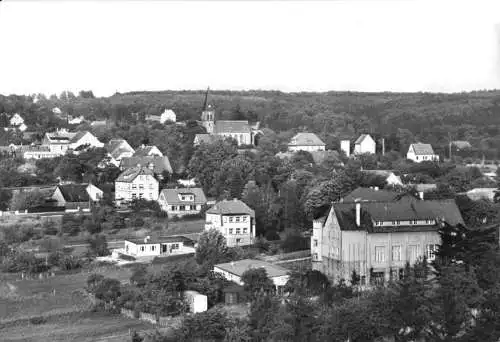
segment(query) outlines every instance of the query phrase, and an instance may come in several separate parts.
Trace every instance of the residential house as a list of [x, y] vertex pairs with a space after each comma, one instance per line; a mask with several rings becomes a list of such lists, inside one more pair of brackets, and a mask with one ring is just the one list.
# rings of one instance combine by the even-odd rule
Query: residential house
[[387, 170], [362, 170], [363, 173], [378, 176], [384, 177], [387, 184], [387, 185], [391, 185], [402, 186], [403, 184], [401, 177], [396, 175], [393, 171]]
[[324, 215], [316, 218], [313, 222], [313, 234], [311, 238], [312, 268], [320, 271], [327, 275], [333, 282], [337, 282], [341, 279], [350, 279], [353, 270], [361, 277], [361, 284], [382, 283], [392, 278], [397, 279], [402, 273], [407, 261], [412, 265], [420, 258], [424, 256], [430, 261], [434, 260], [438, 246], [441, 242], [438, 230], [443, 221], [452, 225], [463, 224], [463, 220], [459, 210], [454, 200], [437, 200], [433, 201], [417, 200], [411, 201], [339, 203], [334, 203]]
[[152, 238], [148, 236], [142, 239], [140, 238], [130, 238], [126, 239], [124, 249], [117, 250], [117, 252], [136, 257], [166, 256], [186, 254], [194, 253], [195, 250], [193, 241], [183, 236], [176, 236], [158, 237]]
[[23, 124], [24, 124], [24, 119], [17, 113], [16, 113], [10, 118], [9, 122], [11, 126], [19, 126]]
[[75, 125], [81, 124], [84, 120], [84, 118], [82, 115], [78, 117], [68, 117], [68, 124]]
[[297, 133], [290, 141], [288, 145], [288, 149], [293, 152], [302, 151], [312, 152], [315, 151], [325, 151], [325, 144], [316, 134], [312, 133], [307, 133], [303, 132], [301, 133]]
[[243, 287], [244, 283], [241, 279], [242, 275], [247, 271], [251, 269], [263, 269], [267, 272], [268, 277], [273, 283], [278, 294], [282, 294], [285, 286], [289, 279], [290, 270], [264, 261], [252, 259], [244, 259], [236, 261], [214, 265], [213, 272], [222, 275], [226, 280], [231, 281]]
[[451, 144], [457, 151], [461, 151], [465, 150], [473, 148], [472, 147], [472, 144], [471, 146], [470, 142], [463, 140], [459, 140], [455, 141], [452, 141]]
[[177, 216], [180, 217], [187, 215], [192, 215], [199, 214], [203, 206], [206, 205], [207, 200], [203, 191], [201, 188], [177, 188], [175, 189], [163, 189], [160, 193], [158, 201], [162, 209], [167, 212], [169, 217]]
[[206, 217], [205, 230], [213, 229], [217, 229], [226, 239], [228, 247], [248, 245], [252, 244], [255, 238], [255, 212], [243, 202], [237, 199], [225, 200], [218, 202], [206, 212]]
[[45, 133], [42, 143], [43, 146], [48, 146], [51, 152], [61, 153], [61, 155], [65, 154], [68, 149], [76, 150], [82, 147], [87, 146], [96, 148], [100, 148], [104, 146], [93, 134], [87, 131], [70, 132], [65, 129], [60, 129], [55, 132], [49, 133]]
[[135, 151], [125, 139], [112, 139], [104, 146], [108, 154], [109, 162], [117, 167], [120, 165], [122, 158], [132, 157]]
[[138, 166], [137, 167], [129, 168], [122, 172], [115, 181], [115, 200], [118, 205], [129, 202], [135, 199], [142, 199], [154, 201], [158, 200], [159, 187], [159, 183], [154, 176], [154, 173], [149, 167]]
[[15, 150], [16, 156], [22, 156], [26, 160], [38, 159], [53, 158], [57, 157], [61, 155], [59, 152], [51, 151], [48, 146], [38, 145], [27, 145], [23, 146], [18, 146]]
[[108, 124], [107, 120], [94, 120], [96, 121], [92, 121], [90, 124], [91, 127], [106, 127]]
[[341, 140], [341, 151], [343, 151], [346, 156], [349, 157], [351, 155], [350, 144], [350, 140]]
[[354, 154], [366, 154], [364, 153], [375, 154], [376, 152], [376, 143], [372, 137], [368, 134], [363, 134], [355, 141]]
[[408, 184], [408, 186], [413, 187], [414, 187], [417, 192], [422, 193], [426, 193], [434, 191], [437, 189], [437, 184], [429, 183], [422, 183], [418, 184]]
[[422, 143], [414, 143], [416, 144], [411, 144], [408, 150], [407, 155], [407, 159], [411, 160], [418, 163], [425, 161], [439, 161], [439, 156], [435, 154], [431, 145]]
[[473, 200], [483, 200], [481, 199], [492, 201], [493, 203], [495, 195], [498, 189], [496, 188], [475, 188], [465, 193], [468, 197]]
[[365, 202], [380, 202], [395, 201], [399, 198], [400, 194], [397, 192], [389, 190], [379, 189], [376, 187], [369, 188], [363, 187], [358, 187], [350, 193], [344, 197], [343, 197], [341, 201], [346, 203], [358, 201]]
[[157, 122], [163, 124], [168, 121], [175, 122], [176, 122], [176, 115], [174, 111], [170, 109], [165, 109], [165, 110], [162, 114], [158, 115], [146, 115], [145, 118], [146, 121]]
[[58, 185], [52, 195], [52, 199], [57, 202], [57, 206], [65, 207], [67, 211], [80, 210], [89, 211], [91, 202], [97, 202], [103, 197], [103, 191], [91, 184], [65, 184], [63, 185]]
[[141, 145], [135, 152], [133, 156], [136, 157], [156, 156], [164, 157], [163, 153], [154, 145], [151, 146]]
[[134, 156], [132, 157], [126, 157], [121, 159], [120, 165], [120, 169], [123, 170], [139, 166], [146, 167], [152, 170], [157, 177], [162, 178], [163, 172], [167, 172], [172, 175], [173, 171], [171, 165], [167, 156], [148, 156], [140, 157]]
[[55, 106], [52, 110], [53, 113], [57, 115], [58, 115], [62, 114], [62, 110], [60, 108], [56, 107]]

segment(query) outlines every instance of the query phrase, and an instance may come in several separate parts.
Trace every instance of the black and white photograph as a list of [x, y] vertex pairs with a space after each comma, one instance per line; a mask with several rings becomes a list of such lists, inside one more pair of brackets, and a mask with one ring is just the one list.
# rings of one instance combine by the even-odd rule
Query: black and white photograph
[[0, 0], [0, 342], [500, 342], [500, 0]]

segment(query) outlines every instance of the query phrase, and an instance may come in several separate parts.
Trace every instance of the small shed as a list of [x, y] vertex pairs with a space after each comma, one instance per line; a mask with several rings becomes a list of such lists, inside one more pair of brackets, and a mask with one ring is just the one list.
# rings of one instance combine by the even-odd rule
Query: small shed
[[223, 289], [224, 297], [224, 301], [226, 305], [230, 305], [237, 304], [242, 300], [244, 296], [244, 291], [245, 293], [243, 286], [241, 286], [237, 284], [232, 284], [230, 285], [229, 285]]

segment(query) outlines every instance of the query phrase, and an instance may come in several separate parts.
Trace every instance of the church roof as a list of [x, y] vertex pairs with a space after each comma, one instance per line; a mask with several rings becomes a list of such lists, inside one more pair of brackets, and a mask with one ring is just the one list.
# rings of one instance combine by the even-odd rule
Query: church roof
[[250, 133], [251, 129], [249, 124], [247, 120], [229, 121], [231, 120], [221, 120], [215, 122], [214, 132], [215, 134], [230, 133]]

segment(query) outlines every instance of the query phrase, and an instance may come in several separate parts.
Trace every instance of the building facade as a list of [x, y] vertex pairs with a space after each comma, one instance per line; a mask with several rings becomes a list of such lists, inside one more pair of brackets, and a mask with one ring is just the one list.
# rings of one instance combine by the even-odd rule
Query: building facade
[[355, 141], [354, 154], [364, 154], [366, 153], [371, 154], [375, 154], [376, 152], [376, 143], [374, 139], [368, 134], [363, 134]]
[[414, 144], [411, 144], [407, 153], [407, 159], [411, 160], [417, 163], [428, 161], [439, 161], [439, 156], [435, 154], [431, 145], [429, 144], [418, 143]]
[[213, 229], [217, 229], [226, 239], [228, 247], [243, 246], [253, 244], [255, 237], [255, 212], [240, 200], [235, 199], [233, 200], [225, 200], [217, 203], [206, 212], [205, 230]]
[[152, 238], [149, 236], [143, 239], [138, 238], [136, 239], [126, 239], [124, 249], [117, 252], [136, 257], [166, 256], [195, 253], [192, 241], [182, 236], [176, 236]]
[[115, 200], [117, 204], [130, 202], [135, 199], [143, 199], [152, 201], [156, 201], [158, 199], [159, 187], [159, 183], [154, 176], [153, 171], [146, 167], [137, 167], [128, 169], [122, 172], [115, 181]]
[[438, 232], [439, 226], [444, 221], [453, 225], [464, 222], [454, 200], [432, 201], [414, 200], [416, 201], [339, 203], [333, 204], [326, 215], [313, 221], [313, 233], [311, 239], [312, 267], [324, 273], [336, 283], [341, 279], [350, 280], [354, 270], [360, 276], [362, 285], [383, 282], [398, 278], [408, 261], [411, 265], [424, 256], [429, 260], [433, 260], [435, 252], [441, 242]]
[[178, 188], [174, 189], [163, 189], [160, 193], [158, 201], [162, 210], [167, 212], [169, 217], [177, 216], [180, 217], [187, 215], [194, 215], [199, 214], [203, 207], [207, 202], [204, 192], [201, 188]]
[[325, 151], [325, 144], [316, 134], [312, 133], [298, 133], [291, 139], [288, 145], [288, 150], [292, 152], [303, 151], [311, 152], [318, 151]]

